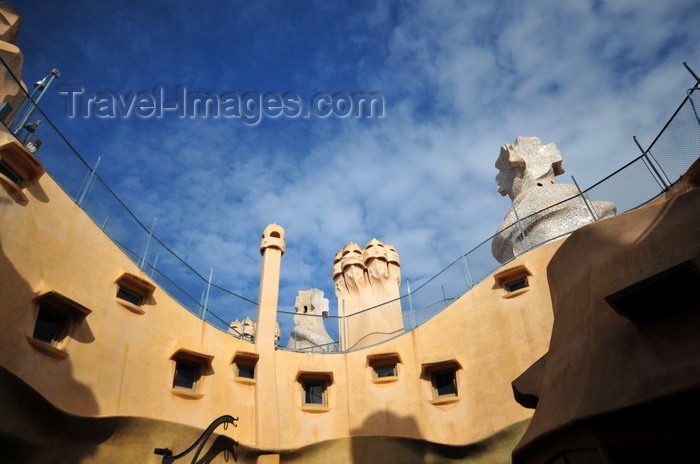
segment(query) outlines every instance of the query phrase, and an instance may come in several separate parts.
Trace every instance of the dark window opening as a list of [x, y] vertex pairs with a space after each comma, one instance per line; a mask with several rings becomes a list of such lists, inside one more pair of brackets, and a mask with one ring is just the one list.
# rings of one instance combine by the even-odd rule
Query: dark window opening
[[451, 370], [449, 371], [436, 372], [432, 374], [432, 381], [437, 397], [450, 396], [457, 396], [457, 388], [455, 372]]
[[382, 365], [374, 366], [375, 378], [397, 377], [397, 373], [396, 364], [391, 364], [389, 365]]
[[21, 186], [24, 179], [13, 169], [4, 161], [0, 159], [0, 172], [4, 175], [10, 180], [19, 186]]
[[176, 360], [176, 365], [173, 383], [173, 388], [180, 388], [195, 391], [200, 376], [201, 366], [196, 363], [180, 360]]
[[322, 381], [318, 380], [303, 380], [304, 396], [304, 405], [314, 405], [325, 406], [326, 383]]
[[54, 345], [58, 344], [64, 337], [63, 330], [66, 324], [65, 317], [54, 312], [40, 307], [38, 314], [33, 334], [33, 338]]
[[527, 288], [529, 285], [527, 277], [524, 277], [517, 280], [505, 283], [505, 287], [507, 292], [511, 293], [524, 288]]
[[120, 285], [117, 292], [117, 298], [124, 300], [137, 306], [141, 305], [143, 301], [143, 296]]
[[238, 365], [237, 366], [237, 376], [241, 378], [252, 379], [254, 379], [255, 367], [254, 365], [248, 365], [240, 364]]

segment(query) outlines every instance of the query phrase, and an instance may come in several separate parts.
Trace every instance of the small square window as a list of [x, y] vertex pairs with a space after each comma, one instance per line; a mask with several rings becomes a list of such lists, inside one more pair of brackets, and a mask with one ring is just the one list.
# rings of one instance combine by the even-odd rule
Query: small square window
[[502, 289], [504, 298], [509, 298], [516, 297], [526, 292], [530, 284], [529, 279], [532, 274], [525, 265], [521, 265], [498, 272], [494, 276], [496, 287]]
[[8, 132], [9, 137], [0, 137], [0, 188], [4, 189], [17, 204], [25, 205], [28, 203], [28, 199], [23, 190], [29, 186], [35, 184], [41, 176], [45, 173], [45, 169], [41, 163], [27, 148]]
[[0, 160], [0, 173], [6, 176], [10, 181], [14, 182], [17, 186], [21, 187], [24, 181], [20, 174], [18, 174], [5, 160]]
[[378, 379], [380, 378], [397, 377], [397, 367], [395, 363], [394, 364], [378, 365], [373, 367], [374, 371], [374, 377]]
[[391, 383], [398, 380], [399, 370], [398, 366], [401, 362], [401, 356], [397, 353], [383, 353], [379, 354], [370, 354], [367, 358], [367, 365], [371, 368], [372, 380], [375, 383]]
[[455, 372], [452, 368], [450, 370], [434, 372], [431, 375], [431, 380], [437, 397], [457, 396], [457, 385]]
[[504, 285], [507, 292], [511, 293], [520, 290], [529, 286], [527, 277], [523, 277], [513, 281], [507, 282]]
[[325, 412], [329, 410], [329, 389], [333, 382], [333, 374], [330, 372], [302, 371], [297, 375], [297, 380], [300, 384], [301, 396], [301, 403], [302, 409], [311, 412]]
[[141, 306], [143, 300], [143, 296], [120, 285], [118, 286], [117, 297], [121, 299], [131, 303], [137, 306]]
[[170, 357], [174, 365], [172, 381], [172, 388], [171, 393], [177, 396], [188, 399], [198, 399], [203, 397], [202, 389], [203, 377], [210, 374], [213, 357], [209, 355], [186, 348], [180, 348]]
[[421, 378], [425, 380], [430, 392], [432, 404], [442, 404], [447, 402], [460, 401], [459, 393], [457, 372], [462, 368], [460, 364], [456, 359], [426, 364], [422, 366]]
[[155, 290], [155, 285], [147, 279], [127, 272], [121, 275], [116, 281], [117, 286], [116, 291], [117, 302], [123, 307], [137, 314], [144, 314], [146, 310], [142, 307], [149, 302]]
[[33, 338], [44, 342], [54, 346], [58, 345], [65, 337], [68, 324], [66, 320], [66, 316], [55, 311], [40, 305], [33, 333]]
[[326, 406], [326, 382], [321, 380], [303, 380], [304, 399], [303, 404], [305, 405], [322, 406]]
[[36, 349], [46, 355], [61, 358], [68, 356], [66, 349], [68, 343], [73, 333], [91, 311], [78, 303], [62, 295], [52, 291], [42, 295], [35, 300], [34, 305], [36, 317], [31, 336], [26, 336], [28, 342]]
[[173, 388], [179, 388], [194, 391], [196, 391], [197, 386], [201, 373], [201, 364], [183, 359], [176, 359], [176, 364], [173, 382]]
[[255, 365], [237, 364], [237, 377], [241, 378], [250, 379], [255, 379]]
[[234, 356], [232, 362], [234, 366], [235, 379], [240, 383], [249, 384], [253, 384], [255, 380], [255, 370], [258, 359], [258, 354], [244, 351], [237, 351]]

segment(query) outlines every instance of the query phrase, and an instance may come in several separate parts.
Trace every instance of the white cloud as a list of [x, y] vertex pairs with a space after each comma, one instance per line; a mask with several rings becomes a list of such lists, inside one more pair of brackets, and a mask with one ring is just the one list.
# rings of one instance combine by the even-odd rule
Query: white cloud
[[[561, 181], [568, 182], [572, 173], [585, 188], [639, 154], [631, 135], [650, 141], [682, 98], [691, 80], [681, 64], [684, 60], [700, 69], [697, 50], [699, 12], [691, 1], [646, 2], [446, 2], [412, 1], [393, 6], [383, 1], [366, 8], [318, 6], [302, 14], [319, 14], [338, 23], [339, 33], [316, 38], [317, 48], [305, 48], [293, 73], [247, 76], [253, 87], [255, 78], [308, 86], [298, 91], [360, 90], [380, 92], [386, 96], [386, 117], [374, 121], [304, 120], [263, 121], [258, 127], [246, 127], [238, 121], [186, 120], [110, 121], [99, 124], [104, 178], [145, 224], [157, 216], [156, 235], [205, 275], [214, 266], [216, 283], [255, 300], [260, 269], [259, 242], [263, 227], [275, 221], [287, 231], [287, 252], [283, 263], [281, 306], [291, 309], [297, 289], [322, 288], [333, 302], [331, 275], [333, 255], [350, 241], [363, 245], [374, 237], [396, 246], [401, 256], [403, 276], [418, 284], [494, 233], [509, 203], [496, 192], [494, 163], [501, 145], [512, 142], [517, 135], [539, 136], [544, 143], [555, 142], [563, 152], [567, 173]], [[312, 30], [297, 32], [289, 25], [304, 18], [280, 17], [264, 5], [239, 11], [222, 6], [220, 17], [233, 19], [241, 27], [264, 23], [265, 41], [253, 44], [237, 34], [234, 52], [209, 57], [210, 70], [183, 66], [181, 78], [193, 85], [243, 78], [258, 60], [276, 58], [275, 29], [304, 44]], [[159, 59], [162, 47], [166, 56], [181, 53], [184, 61], [194, 50], [168, 50], [168, 39], [179, 35], [184, 16], [158, 22], [158, 29], [138, 32], [135, 25], [114, 36], [133, 42], [118, 61], [123, 67], [135, 47], [152, 57], [149, 76], [167, 73]], [[110, 37], [91, 36], [82, 47], [86, 57], [101, 53]], [[221, 28], [205, 32], [222, 36], [235, 33], [222, 22]], [[142, 85], [136, 69], [129, 72], [128, 85]], [[109, 59], [94, 56], [99, 66], [110, 66]], [[92, 141], [80, 141], [87, 151], [96, 148]], [[57, 53], [53, 60], [69, 59]]]

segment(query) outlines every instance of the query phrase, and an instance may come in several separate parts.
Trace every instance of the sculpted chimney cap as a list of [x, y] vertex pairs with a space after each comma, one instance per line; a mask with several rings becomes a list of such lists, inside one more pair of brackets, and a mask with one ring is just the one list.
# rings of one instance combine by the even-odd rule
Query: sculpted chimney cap
[[378, 258], [387, 261], [387, 252], [383, 243], [375, 238], [366, 244], [363, 253], [363, 259], [365, 266], [373, 259]]
[[337, 253], [336, 254], [334, 259], [333, 268], [333, 280], [335, 280], [337, 276], [341, 275], [342, 273], [341, 261], [342, 257], [342, 251]]
[[19, 14], [15, 8], [4, 2], [0, 2], [0, 40], [13, 44], [14, 44], [18, 36], [20, 28], [20, 23], [21, 23]]
[[400, 266], [400, 262], [399, 255], [397, 251], [393, 245], [385, 244], [385, 247], [387, 256], [387, 260], [389, 263], [393, 263], [399, 266]]
[[353, 265], [363, 265], [362, 256], [362, 251], [359, 246], [355, 243], [351, 243], [346, 245], [341, 252], [341, 267], [343, 270], [347, 267]]
[[260, 249], [261, 256], [266, 248], [275, 248], [281, 251], [283, 255], [285, 252], [285, 232], [283, 228], [276, 224], [270, 224], [263, 231]]

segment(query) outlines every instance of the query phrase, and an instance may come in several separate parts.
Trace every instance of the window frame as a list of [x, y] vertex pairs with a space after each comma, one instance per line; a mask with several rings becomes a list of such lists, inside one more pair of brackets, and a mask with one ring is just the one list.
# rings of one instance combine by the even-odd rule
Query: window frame
[[[305, 407], [328, 407], [327, 388], [328, 388], [327, 383], [324, 379], [308, 378], [304, 378], [302, 382], [303, 395], [302, 404]], [[314, 401], [315, 397], [319, 399], [319, 401]], [[316, 391], [318, 388], [320, 392]]]
[[[257, 363], [259, 359], [259, 355], [256, 353], [241, 351], [237, 351], [234, 356], [232, 362], [234, 366], [234, 379], [238, 382], [244, 384], [255, 384], [255, 381], [257, 372]], [[250, 368], [252, 371], [252, 378], [241, 374], [243, 368]]]
[[[326, 372], [309, 370], [307, 371], [300, 371], [297, 376], [297, 382], [299, 383], [300, 403], [300, 410], [308, 412], [326, 412], [331, 410], [333, 375], [331, 372]], [[319, 386], [322, 388], [321, 397], [321, 403], [309, 402], [307, 399], [309, 395], [309, 388]]]
[[120, 277], [115, 280], [116, 287], [115, 298], [118, 304], [132, 312], [138, 314], [144, 314], [145, 310], [144, 306], [150, 303], [154, 292], [156, 288], [154, 284], [144, 278], [128, 272], [124, 272]]
[[[421, 377], [425, 382], [429, 391], [429, 402], [434, 405], [447, 404], [459, 401], [464, 396], [460, 394], [461, 389], [460, 384], [460, 376], [459, 372], [462, 368], [461, 364], [455, 359], [422, 364], [421, 373]], [[438, 380], [438, 376], [442, 376], [449, 373], [451, 375], [454, 388], [454, 392], [446, 393], [441, 394]]]
[[[519, 296], [529, 291], [531, 284], [530, 279], [533, 275], [525, 265], [519, 265], [499, 272], [494, 274], [495, 288], [499, 288], [503, 291], [502, 298], [511, 298]], [[524, 283], [524, 285], [513, 288], [515, 284], [519, 284], [520, 283]]]
[[[204, 396], [203, 390], [204, 382], [204, 378], [210, 373], [213, 356], [209, 355], [185, 348], [180, 348], [171, 356], [172, 366], [172, 372], [170, 382], [170, 389], [172, 394], [179, 397], [187, 399], [198, 399]], [[195, 378], [191, 387], [177, 385], [178, 365], [196, 368]]]
[[[43, 354], [59, 358], [64, 358], [68, 356], [66, 349], [77, 327], [92, 311], [71, 299], [54, 291], [49, 291], [34, 299], [32, 303], [34, 314], [34, 322], [31, 331], [31, 335], [26, 335], [27, 342]], [[41, 337], [38, 331], [42, 331], [39, 325], [42, 314], [56, 317], [57, 327], [51, 330], [51, 338]]]
[[0, 171], [0, 183], [15, 202], [22, 205], [28, 204], [28, 199], [24, 191], [32, 185], [36, 184], [40, 177], [46, 172], [44, 167], [34, 155], [8, 132], [0, 135], [0, 162], [8, 172], [4, 172]]
[[0, 173], [6, 177], [20, 188], [22, 188], [26, 180], [15, 168], [4, 159], [0, 158]]
[[[175, 369], [172, 388], [195, 392], [196, 392], [202, 373], [202, 364], [199, 362], [181, 357], [177, 357], [175, 360]], [[181, 376], [177, 375], [182, 372]], [[186, 386], [182, 384], [186, 382]]]
[[[402, 362], [400, 355], [397, 353], [382, 353], [380, 354], [376, 354], [368, 355], [367, 360], [367, 365], [371, 370], [372, 382], [376, 384], [391, 383], [398, 381], [400, 370], [400, 365]], [[380, 375], [379, 370], [385, 368], [393, 368], [393, 375]]]
[[[35, 339], [51, 345], [55, 347], [61, 345], [66, 336], [69, 326], [69, 322], [65, 314], [52, 308], [40, 304], [38, 311], [32, 336]], [[47, 317], [51, 317], [55, 319], [47, 322]]]
[[[443, 369], [431, 371], [431, 383], [434, 391], [435, 399], [439, 399], [455, 397], [459, 397], [459, 391], [457, 383], [456, 370], [451, 368]], [[441, 393], [440, 390], [446, 387], [443, 385], [451, 385], [450, 391], [446, 393]], [[449, 381], [445, 383], [442, 377], [449, 377]]]

